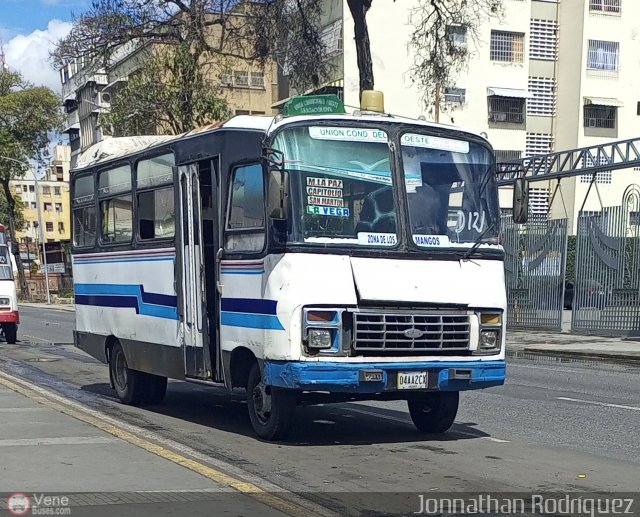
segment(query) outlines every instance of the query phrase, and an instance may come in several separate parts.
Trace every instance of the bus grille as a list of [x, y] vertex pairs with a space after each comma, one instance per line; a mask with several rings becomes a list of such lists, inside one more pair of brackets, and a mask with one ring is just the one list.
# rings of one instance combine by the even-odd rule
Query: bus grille
[[359, 352], [440, 352], [469, 350], [470, 341], [470, 329], [469, 316], [465, 314], [419, 314], [354, 312], [354, 351]]

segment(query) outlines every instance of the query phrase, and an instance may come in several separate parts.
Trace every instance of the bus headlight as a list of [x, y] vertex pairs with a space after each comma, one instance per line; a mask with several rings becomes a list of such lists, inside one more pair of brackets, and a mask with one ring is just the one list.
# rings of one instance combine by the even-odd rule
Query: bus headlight
[[478, 313], [479, 331], [479, 336], [477, 354], [494, 354], [499, 352], [501, 348], [502, 330], [502, 313], [498, 312], [483, 312]]
[[499, 331], [495, 330], [482, 330], [480, 333], [479, 346], [479, 350], [485, 351], [495, 349], [499, 347]]
[[332, 347], [332, 334], [331, 330], [315, 328], [308, 329], [308, 347], [314, 349], [327, 349]]
[[314, 354], [321, 352], [333, 354], [337, 354], [341, 353], [342, 338], [342, 309], [326, 308], [305, 308], [303, 311], [303, 327], [302, 337], [304, 346], [307, 352]]

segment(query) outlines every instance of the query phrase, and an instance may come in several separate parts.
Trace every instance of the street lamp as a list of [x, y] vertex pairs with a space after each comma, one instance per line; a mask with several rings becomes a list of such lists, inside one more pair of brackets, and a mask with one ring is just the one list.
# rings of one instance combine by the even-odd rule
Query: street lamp
[[50, 304], [50, 295], [48, 271], [47, 264], [45, 243], [40, 201], [40, 196], [38, 179], [31, 165], [27, 162], [4, 156], [0, 156], [0, 159], [11, 161], [23, 165], [27, 166], [32, 173], [35, 182], [36, 206], [38, 218], [38, 224], [42, 249], [43, 261], [47, 299], [47, 304]]

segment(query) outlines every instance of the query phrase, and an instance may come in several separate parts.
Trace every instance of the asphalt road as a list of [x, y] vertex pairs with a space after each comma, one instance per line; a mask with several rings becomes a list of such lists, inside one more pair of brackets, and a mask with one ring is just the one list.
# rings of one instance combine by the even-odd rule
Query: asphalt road
[[[201, 459], [245, 472], [344, 513], [345, 506], [358, 507], [354, 499], [346, 504], [343, 495], [371, 504], [371, 492], [511, 491], [640, 491], [640, 370], [623, 366], [550, 363], [521, 360], [509, 362], [506, 386], [462, 394], [459, 415], [451, 432], [443, 438], [421, 435], [412, 426], [404, 403], [356, 403], [298, 408], [294, 431], [289, 442], [276, 444], [258, 441], [252, 433], [241, 391], [231, 396], [218, 389], [172, 381], [164, 404], [151, 408], [136, 408], [119, 405], [108, 383], [108, 369], [69, 345], [51, 343], [70, 343], [74, 314], [50, 310], [23, 310], [18, 345], [0, 344], [0, 368], [58, 392], [112, 417], [140, 426], [164, 440], [196, 452]], [[381, 508], [390, 498], [384, 495], [379, 502]]]

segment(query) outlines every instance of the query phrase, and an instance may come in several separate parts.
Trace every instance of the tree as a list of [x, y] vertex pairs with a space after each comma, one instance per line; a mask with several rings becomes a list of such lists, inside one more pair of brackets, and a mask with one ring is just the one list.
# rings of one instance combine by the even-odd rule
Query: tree
[[[14, 210], [13, 217], [16, 230], [21, 230], [25, 227], [25, 222], [22, 202], [19, 196], [14, 196]], [[3, 189], [0, 193], [0, 224], [7, 226], [9, 219], [9, 205]]]
[[[180, 45], [169, 48], [164, 46], [149, 54], [138, 70], [131, 75], [125, 86], [114, 95], [109, 112], [101, 116], [101, 125], [109, 132], [116, 136], [125, 136], [156, 132], [160, 129], [168, 130], [174, 134], [182, 133], [212, 121], [226, 119], [231, 113], [225, 100], [220, 97], [220, 88], [211, 78], [207, 65], [193, 60], [197, 57]], [[182, 79], [189, 76], [188, 82]]]
[[[453, 86], [457, 76], [466, 66], [471, 55], [469, 40], [476, 46], [479, 40], [479, 27], [491, 16], [500, 16], [503, 11], [502, 0], [420, 0], [419, 5], [411, 12], [411, 21], [414, 26], [414, 31], [411, 37], [410, 46], [414, 52], [415, 59], [411, 72], [413, 81], [419, 85], [426, 105], [434, 109], [437, 122], [441, 103], [441, 93], [446, 87]], [[464, 39], [457, 37], [464, 34]]]
[[[24, 81], [20, 74], [5, 70], [0, 70], [0, 156], [15, 160], [0, 159], [0, 185], [6, 201], [9, 235], [12, 242], [16, 242], [16, 230], [19, 224], [18, 207], [9, 187], [10, 180], [22, 177], [27, 173], [28, 167], [22, 163], [32, 159], [44, 165], [51, 133], [60, 127], [62, 120], [60, 109], [60, 99], [48, 88], [34, 86]], [[21, 283], [24, 287], [24, 275], [18, 256], [18, 266]]]
[[[68, 36], [60, 40], [51, 56], [56, 65], [80, 59], [96, 68], [109, 68], [116, 55], [124, 49], [132, 51], [153, 47], [157, 62], [143, 65], [138, 77], [123, 93], [130, 98], [114, 101], [122, 106], [120, 113], [106, 118], [118, 130], [128, 131], [143, 120], [127, 110], [134, 102], [143, 102], [140, 112], [182, 130], [191, 128], [199, 121], [224, 112], [224, 106], [211, 82], [212, 70], [223, 71], [229, 62], [248, 61], [262, 65], [273, 58], [290, 71], [293, 85], [299, 90], [318, 85], [326, 73], [327, 67], [318, 22], [321, 11], [320, 1], [309, 0], [93, 0], [89, 9], [74, 19], [72, 29]], [[160, 95], [154, 107], [151, 96], [132, 91], [134, 83]], [[180, 120], [168, 120], [167, 104]], [[175, 94], [170, 100], [163, 90], [165, 86]], [[169, 72], [157, 74], [160, 65]], [[206, 91], [199, 91], [204, 84]]]

